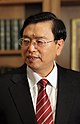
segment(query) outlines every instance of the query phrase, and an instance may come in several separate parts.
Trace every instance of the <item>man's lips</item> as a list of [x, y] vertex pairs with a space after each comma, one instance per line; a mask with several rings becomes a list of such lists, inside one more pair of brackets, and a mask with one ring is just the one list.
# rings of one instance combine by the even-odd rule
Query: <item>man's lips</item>
[[41, 58], [37, 56], [27, 56], [27, 58], [29, 61], [33, 61]]
[[37, 56], [27, 56], [27, 58], [40, 58]]

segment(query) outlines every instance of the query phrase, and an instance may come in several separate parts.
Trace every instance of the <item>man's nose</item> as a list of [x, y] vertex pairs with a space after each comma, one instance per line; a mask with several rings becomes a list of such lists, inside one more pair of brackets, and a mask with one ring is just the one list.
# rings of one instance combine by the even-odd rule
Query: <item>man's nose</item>
[[28, 50], [33, 51], [35, 51], [37, 48], [37, 42], [35, 41], [31, 41], [28, 47]]

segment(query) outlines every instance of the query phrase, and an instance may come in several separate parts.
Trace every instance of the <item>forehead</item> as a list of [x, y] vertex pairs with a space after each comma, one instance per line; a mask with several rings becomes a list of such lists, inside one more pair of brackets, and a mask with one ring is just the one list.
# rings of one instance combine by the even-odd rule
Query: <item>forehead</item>
[[52, 22], [50, 21], [46, 21], [44, 22], [40, 22], [32, 24], [30, 24], [26, 27], [25, 28], [23, 32], [23, 36], [26, 35], [34, 35], [38, 36], [39, 34], [39, 36], [46, 35], [44, 36], [48, 35], [51, 36], [49, 35], [53, 35], [52, 32]]

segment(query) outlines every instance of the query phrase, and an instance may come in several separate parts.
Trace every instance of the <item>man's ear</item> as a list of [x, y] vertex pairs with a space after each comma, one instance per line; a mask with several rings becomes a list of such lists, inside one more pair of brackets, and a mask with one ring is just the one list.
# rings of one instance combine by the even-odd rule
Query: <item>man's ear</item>
[[56, 45], [57, 51], [57, 56], [59, 56], [60, 55], [62, 50], [64, 46], [64, 41], [65, 40], [61, 39], [59, 40], [58, 40]]

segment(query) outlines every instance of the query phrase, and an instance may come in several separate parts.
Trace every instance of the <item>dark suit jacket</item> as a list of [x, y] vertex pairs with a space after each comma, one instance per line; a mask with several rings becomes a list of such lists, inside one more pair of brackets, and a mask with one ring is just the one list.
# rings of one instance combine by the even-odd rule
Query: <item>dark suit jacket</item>
[[[27, 79], [26, 74], [26, 65], [24, 64], [23, 66], [15, 70], [9, 74], [5, 75], [0, 78], [0, 124], [37, 124], [35, 115], [34, 110], [30, 93]], [[80, 124], [80, 73], [76, 72], [67, 69], [61, 68], [63, 67], [58, 66], [58, 92], [56, 109], [55, 124]]]

